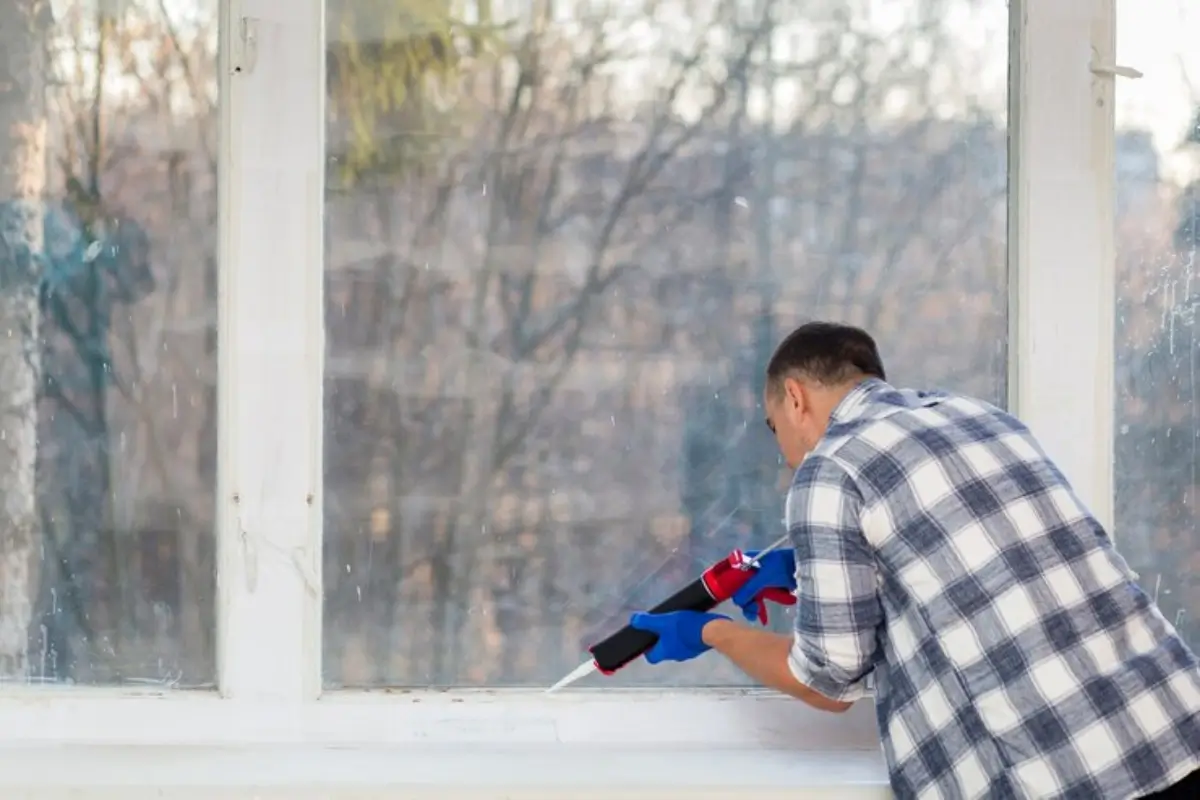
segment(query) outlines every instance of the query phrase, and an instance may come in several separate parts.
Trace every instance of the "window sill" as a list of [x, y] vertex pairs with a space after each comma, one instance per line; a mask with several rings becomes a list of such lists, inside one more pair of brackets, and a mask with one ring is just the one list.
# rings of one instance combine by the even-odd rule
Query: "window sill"
[[613, 798], [725, 798], [750, 787], [759, 798], [890, 798], [869, 703], [841, 715], [825, 715], [778, 695], [736, 691], [646, 691], [570, 692], [548, 697], [536, 691], [334, 693], [312, 703], [294, 704], [224, 700], [212, 694], [9, 689], [0, 699], [0, 796], [30, 798], [251, 798], [289, 800], [389, 797], [424, 798]]
[[444, 799], [463, 797], [513, 800], [663, 798], [728, 798], [750, 790], [756, 798], [831, 800], [880, 800], [891, 797], [879, 753], [864, 751], [799, 752], [772, 750], [561, 745], [474, 745], [317, 747], [309, 745], [203, 746], [59, 746], [0, 746], [0, 793], [3, 797], [138, 800], [142, 798], [248, 798], [290, 800], [392, 797]]

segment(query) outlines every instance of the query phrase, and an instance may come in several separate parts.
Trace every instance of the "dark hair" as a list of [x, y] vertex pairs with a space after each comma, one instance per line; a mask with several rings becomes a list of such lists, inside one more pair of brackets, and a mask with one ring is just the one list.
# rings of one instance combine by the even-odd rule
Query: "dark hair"
[[826, 386], [837, 386], [858, 377], [875, 377], [886, 381], [886, 374], [875, 342], [870, 335], [860, 328], [838, 323], [814, 321], [802, 325], [794, 330], [779, 344], [767, 365], [767, 385], [774, 391], [780, 391], [784, 378], [803, 376]]

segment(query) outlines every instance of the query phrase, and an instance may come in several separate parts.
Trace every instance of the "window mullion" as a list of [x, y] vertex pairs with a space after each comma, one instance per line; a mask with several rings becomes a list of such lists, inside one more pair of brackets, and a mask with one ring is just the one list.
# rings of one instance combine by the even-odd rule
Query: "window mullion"
[[219, 680], [224, 697], [259, 700], [300, 700], [315, 698], [320, 692], [321, 555], [321, 380], [323, 349], [322, 240], [324, 99], [323, 8], [322, 0], [227, 0], [222, 7], [222, 90], [220, 189], [221, 287], [220, 291], [219, 600]]
[[1115, 295], [1113, 199], [1114, 171], [1113, 75], [1092, 68], [1112, 65], [1115, 54], [1113, 0], [1015, 0], [1011, 6], [1010, 173], [1010, 272], [1013, 355], [1010, 397], [1012, 407], [1033, 429], [1094, 513], [1107, 525], [1112, 521], [1113, 380]]

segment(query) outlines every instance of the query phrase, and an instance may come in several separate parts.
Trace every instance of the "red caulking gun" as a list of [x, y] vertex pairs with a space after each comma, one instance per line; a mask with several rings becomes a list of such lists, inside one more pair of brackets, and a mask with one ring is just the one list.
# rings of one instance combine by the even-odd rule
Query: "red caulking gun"
[[[734, 550], [730, 555], [707, 568], [699, 577], [650, 610], [650, 614], [687, 610], [707, 612], [731, 598], [750, 580], [759, 561], [766, 554], [788, 543], [790, 537], [786, 535], [748, 559], [741, 550]], [[547, 693], [556, 691], [594, 672], [611, 675], [649, 650], [658, 642], [657, 634], [626, 626], [589, 649], [593, 659], [585, 662], [551, 687]], [[768, 599], [787, 604], [795, 603], [794, 597], [782, 590], [767, 590], [759, 603]], [[765, 623], [765, 609], [760, 605], [760, 616]]]

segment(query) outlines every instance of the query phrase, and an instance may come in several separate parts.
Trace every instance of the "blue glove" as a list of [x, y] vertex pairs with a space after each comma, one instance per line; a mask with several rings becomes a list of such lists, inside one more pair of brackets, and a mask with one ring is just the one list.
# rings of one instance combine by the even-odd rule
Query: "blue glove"
[[[745, 618], [750, 621], [757, 620], [765, 626], [768, 620], [766, 601], [770, 600], [785, 605], [794, 605], [796, 601], [794, 593], [797, 586], [795, 576], [796, 568], [794, 550], [789, 547], [768, 552], [755, 568], [755, 575], [732, 597], [732, 601], [740, 607]], [[758, 551], [746, 551], [745, 556], [751, 560], [757, 555]]]
[[706, 624], [717, 619], [730, 619], [722, 615], [693, 611], [678, 611], [659, 614], [640, 612], [634, 613], [630, 620], [630, 626], [639, 630], [655, 633], [659, 637], [657, 642], [645, 655], [646, 660], [653, 665], [664, 661], [688, 661], [711, 649], [703, 642], [702, 631]]

